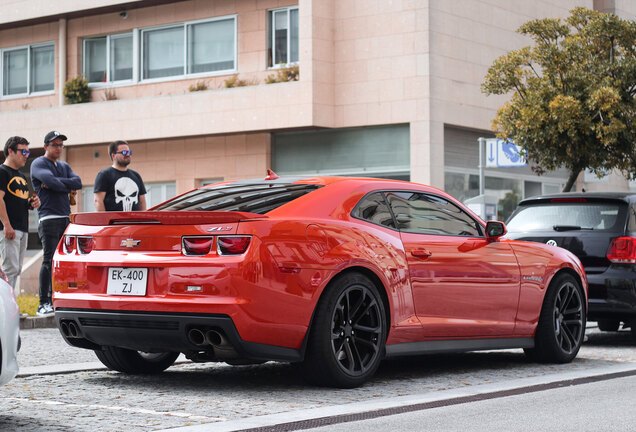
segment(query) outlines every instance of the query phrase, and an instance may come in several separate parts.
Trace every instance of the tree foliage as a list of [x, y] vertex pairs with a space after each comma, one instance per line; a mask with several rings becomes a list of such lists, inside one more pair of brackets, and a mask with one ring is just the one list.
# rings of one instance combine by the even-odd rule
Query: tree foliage
[[512, 51], [495, 60], [489, 69], [482, 87], [483, 93], [500, 95], [512, 93], [511, 99], [499, 109], [492, 126], [499, 137], [513, 140], [538, 174], [564, 167], [571, 173], [563, 191], [569, 191], [580, 172], [588, 168], [598, 175], [616, 168], [625, 172], [629, 178], [636, 179], [636, 23], [619, 17], [582, 8], [572, 9], [567, 19], [540, 19], [527, 22], [517, 31], [533, 39], [534, 45]]

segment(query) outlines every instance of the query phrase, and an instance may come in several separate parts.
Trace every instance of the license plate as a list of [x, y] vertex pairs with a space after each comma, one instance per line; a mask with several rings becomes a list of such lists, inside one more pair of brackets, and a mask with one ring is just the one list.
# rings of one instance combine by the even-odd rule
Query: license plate
[[147, 268], [114, 268], [110, 267], [108, 273], [107, 294], [112, 295], [119, 295], [142, 296], [146, 296], [147, 278]]

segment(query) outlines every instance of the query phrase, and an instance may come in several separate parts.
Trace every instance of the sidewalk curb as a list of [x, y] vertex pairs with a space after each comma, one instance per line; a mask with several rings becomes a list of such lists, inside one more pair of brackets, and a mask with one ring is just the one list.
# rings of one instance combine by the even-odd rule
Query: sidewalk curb
[[22, 377], [52, 375], [80, 372], [102, 370], [108, 370], [101, 362], [83, 362], [83, 363], [37, 366], [26, 367], [20, 368], [19, 372], [15, 378]]
[[56, 323], [54, 314], [49, 316], [44, 317], [20, 316], [20, 329], [23, 330], [27, 329], [48, 328], [56, 328]]
[[[35, 376], [55, 375], [75, 373], [78, 372], [103, 371], [108, 371], [109, 369], [102, 363], [98, 361], [93, 362], [85, 362], [64, 364], [21, 367], [16, 377], [17, 378]], [[183, 354], [175, 361], [174, 365], [191, 363]]]
[[[446, 390], [441, 390], [418, 394], [390, 397], [338, 405], [269, 414], [223, 421], [158, 430], [157, 432], [218, 432], [290, 430], [299, 430], [308, 428], [304, 426], [294, 428], [294, 423], [304, 423], [308, 421], [326, 419], [333, 417], [368, 414], [377, 411], [399, 408], [414, 407], [413, 411], [418, 410], [417, 406], [456, 399], [486, 396], [497, 393], [512, 391], [529, 387], [537, 387], [559, 382], [561, 386], [573, 385], [570, 381], [581, 380], [586, 378], [601, 377], [614, 374], [618, 376], [626, 374], [633, 375], [636, 370], [636, 363], [632, 362], [619, 364], [584, 370], [502, 381], [502, 382], [482, 384]], [[309, 428], [314, 428], [324, 425], [318, 422]], [[328, 430], [328, 423], [323, 423], [327, 425], [324, 430]], [[348, 422], [352, 420], [346, 420], [338, 423]]]

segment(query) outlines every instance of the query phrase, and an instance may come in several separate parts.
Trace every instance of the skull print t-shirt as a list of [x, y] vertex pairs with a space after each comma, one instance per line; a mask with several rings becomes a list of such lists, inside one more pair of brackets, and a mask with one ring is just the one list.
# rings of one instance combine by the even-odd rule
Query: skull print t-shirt
[[142, 178], [136, 171], [129, 169], [125, 171], [120, 171], [112, 167], [109, 167], [99, 172], [95, 180], [94, 192], [106, 192], [104, 200], [104, 204], [106, 211], [136, 211], [140, 210], [139, 196], [147, 194]]

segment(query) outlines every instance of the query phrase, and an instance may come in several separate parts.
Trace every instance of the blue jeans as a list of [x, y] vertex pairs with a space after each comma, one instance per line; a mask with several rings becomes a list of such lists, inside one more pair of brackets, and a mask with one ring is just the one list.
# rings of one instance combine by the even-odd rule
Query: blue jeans
[[43, 247], [43, 258], [39, 278], [39, 285], [40, 305], [52, 303], [52, 259], [55, 251], [69, 222], [69, 217], [59, 218], [47, 219], [40, 222], [38, 229], [38, 233]]

